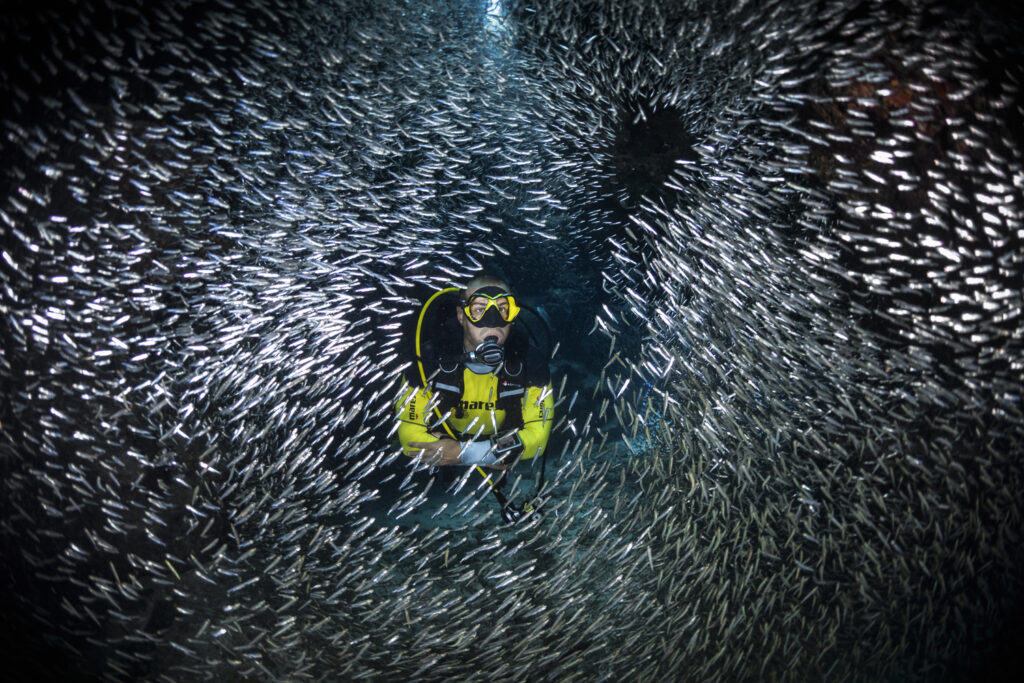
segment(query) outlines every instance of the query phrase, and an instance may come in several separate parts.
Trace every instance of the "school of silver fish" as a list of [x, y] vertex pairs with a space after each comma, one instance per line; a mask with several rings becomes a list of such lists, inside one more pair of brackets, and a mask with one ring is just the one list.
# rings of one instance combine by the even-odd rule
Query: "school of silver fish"
[[[74, 673], [90, 680], [693, 680], [972, 680], [1005, 653], [1023, 603], [1024, 202], [1022, 60], [1017, 19], [994, 4], [866, 0], [441, 0], [172, 0], [23, 3], [0, 19], [5, 59], [0, 86], [0, 519], [6, 640], [40, 676]], [[508, 527], [477, 477], [467, 471], [446, 525], [407, 524], [436, 492], [390, 442], [408, 319], [418, 291], [457, 284], [494, 261], [575, 324], [555, 353], [556, 434], [543, 491], [544, 514]], [[524, 463], [510, 477], [513, 500], [531, 497], [538, 467]], [[559, 363], [598, 358], [585, 388]]]

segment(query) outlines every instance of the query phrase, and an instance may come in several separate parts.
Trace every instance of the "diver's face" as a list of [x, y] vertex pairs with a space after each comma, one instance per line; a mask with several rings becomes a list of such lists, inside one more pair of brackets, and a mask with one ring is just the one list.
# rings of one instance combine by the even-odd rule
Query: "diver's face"
[[[485, 341], [489, 337], [497, 337], [497, 343], [502, 346], [507, 339], [511, 329], [510, 323], [500, 327], [478, 327], [471, 322], [464, 313], [461, 307], [458, 307], [456, 313], [458, 321], [464, 332], [464, 346], [467, 350], [471, 350], [475, 348]], [[475, 291], [467, 293], [467, 299], [471, 298]], [[497, 303], [502, 304], [501, 299]]]

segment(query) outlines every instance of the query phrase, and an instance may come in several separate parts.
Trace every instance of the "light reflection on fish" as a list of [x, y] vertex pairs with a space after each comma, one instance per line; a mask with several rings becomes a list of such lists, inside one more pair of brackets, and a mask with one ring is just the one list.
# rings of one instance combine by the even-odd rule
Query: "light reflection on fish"
[[[998, 629], [1020, 603], [1021, 354], [1021, 60], [1009, 18], [921, 3], [773, 2], [289, 3], [110, 2], [103, 6], [18, 8], [0, 24], [10, 54], [0, 85], [4, 195], [0, 207], [0, 447], [7, 612], [22, 615], [10, 634], [41, 672], [121, 679], [544, 678], [707, 680], [926, 678], [974, 675], [996, 646], [973, 645], [976, 628]], [[559, 444], [549, 465], [544, 519], [504, 529], [478, 478], [435, 487], [388, 446], [392, 402], [412, 300], [496, 262], [556, 321]], [[531, 495], [537, 463], [517, 468], [510, 491]], [[451, 496], [422, 529], [408, 527], [441, 494]]]

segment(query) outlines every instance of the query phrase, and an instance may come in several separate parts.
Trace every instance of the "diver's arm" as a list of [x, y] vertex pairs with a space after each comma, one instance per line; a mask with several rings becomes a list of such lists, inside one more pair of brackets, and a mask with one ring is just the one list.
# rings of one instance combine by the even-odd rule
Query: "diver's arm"
[[[442, 433], [429, 431], [426, 425], [427, 416], [432, 409], [430, 392], [421, 388], [414, 388], [406, 384], [401, 396], [396, 404], [397, 417], [399, 424], [397, 432], [405, 454], [413, 458], [419, 458], [425, 465], [443, 466], [486, 462], [487, 442], [478, 442], [473, 444], [460, 442], [447, 437]], [[484, 447], [484, 453], [480, 453], [480, 446]]]
[[410, 442], [408, 446], [414, 458], [421, 449], [423, 454], [418, 456], [421, 464], [433, 466], [446, 466], [463, 464], [460, 458], [463, 448], [463, 444], [449, 438], [441, 438], [433, 442]]
[[523, 417], [523, 426], [517, 433], [522, 445], [522, 459], [529, 459], [543, 454], [551, 432], [554, 417], [552, 388], [549, 384], [543, 387], [532, 386], [527, 388], [523, 401], [522, 413]]
[[396, 405], [397, 418], [399, 422], [397, 433], [405, 454], [411, 456], [416, 456], [423, 446], [413, 446], [412, 443], [433, 443], [439, 441], [438, 437], [430, 433], [426, 425], [426, 419], [431, 397], [430, 393], [424, 389], [406, 384]]

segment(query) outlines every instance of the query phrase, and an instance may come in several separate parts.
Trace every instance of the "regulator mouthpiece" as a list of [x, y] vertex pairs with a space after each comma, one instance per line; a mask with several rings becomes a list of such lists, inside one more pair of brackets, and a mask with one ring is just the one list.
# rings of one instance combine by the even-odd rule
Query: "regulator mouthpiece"
[[474, 350], [471, 355], [473, 360], [487, 365], [492, 367], [496, 367], [502, 363], [504, 359], [504, 350], [502, 346], [498, 344], [498, 336], [489, 336], [479, 345]]

